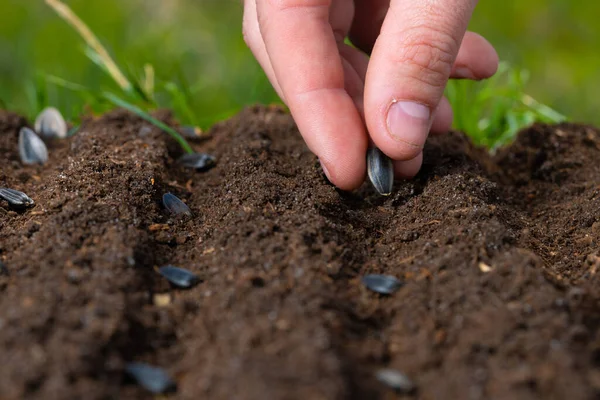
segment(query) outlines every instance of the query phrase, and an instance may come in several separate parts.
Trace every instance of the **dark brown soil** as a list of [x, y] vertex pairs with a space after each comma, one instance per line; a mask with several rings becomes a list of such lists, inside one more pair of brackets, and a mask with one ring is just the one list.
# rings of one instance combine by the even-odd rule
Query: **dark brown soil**
[[[339, 192], [326, 181], [314, 156], [307, 151], [290, 117], [278, 109], [257, 107], [215, 127], [209, 140], [195, 142], [195, 147], [218, 156], [218, 166], [205, 173], [181, 169], [173, 160], [180, 154], [170, 137], [121, 110], [85, 123], [75, 137], [50, 144], [50, 161], [45, 167], [20, 165], [17, 150], [17, 130], [27, 122], [13, 114], [0, 112], [0, 186], [24, 191], [37, 202], [33, 209], [13, 210], [0, 200], [0, 258], [9, 274], [0, 276], [0, 399], [92, 399], [152, 397], [123, 373], [126, 362], [137, 361], [164, 367], [178, 383], [173, 399], [387, 399], [399, 397], [427, 399], [584, 399], [600, 397], [600, 162], [600, 133], [595, 129], [579, 125], [537, 126], [521, 133], [516, 143], [493, 158], [475, 148], [462, 135], [454, 133], [429, 141], [424, 167], [416, 179], [398, 184], [389, 198], [378, 197], [369, 186], [354, 194]], [[204, 282], [186, 291], [172, 288], [154, 269], [167, 263], [187, 268], [201, 276]], [[376, 371], [383, 367], [399, 369], [413, 380], [418, 390], [408, 395], [396, 394], [373, 378]], [[365, 273], [391, 273], [406, 284], [388, 298], [368, 291], [359, 280]], [[180, 219], [169, 216], [160, 201], [165, 191], [175, 193], [191, 207], [194, 217]]]

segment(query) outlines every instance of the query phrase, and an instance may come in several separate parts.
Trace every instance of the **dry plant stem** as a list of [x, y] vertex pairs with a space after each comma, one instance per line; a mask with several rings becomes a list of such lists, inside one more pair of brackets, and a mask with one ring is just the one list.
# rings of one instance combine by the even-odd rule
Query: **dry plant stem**
[[109, 73], [121, 88], [125, 91], [131, 91], [132, 85], [120, 70], [98, 39], [84, 22], [66, 5], [59, 0], [45, 0], [47, 4], [55, 10], [59, 15], [76, 29], [86, 42], [102, 59]]

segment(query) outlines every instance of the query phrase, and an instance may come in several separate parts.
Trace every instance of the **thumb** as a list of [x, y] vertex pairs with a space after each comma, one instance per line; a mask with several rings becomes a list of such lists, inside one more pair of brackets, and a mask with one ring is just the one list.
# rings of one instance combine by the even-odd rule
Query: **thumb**
[[427, 137], [437, 106], [441, 99], [473, 10], [477, 0], [392, 0], [380, 33], [373, 50], [366, 77], [364, 98], [366, 123], [372, 139], [377, 146], [390, 157], [397, 160], [409, 160], [420, 154]]

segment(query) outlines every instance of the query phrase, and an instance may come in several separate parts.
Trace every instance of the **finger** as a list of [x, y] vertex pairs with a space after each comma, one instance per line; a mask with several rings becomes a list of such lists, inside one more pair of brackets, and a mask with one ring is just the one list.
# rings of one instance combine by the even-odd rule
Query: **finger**
[[449, 131], [451, 127], [453, 118], [453, 113], [452, 108], [447, 98], [443, 96], [439, 103], [434, 116], [430, 132], [433, 134], [441, 134], [445, 133]]
[[423, 154], [421, 151], [416, 157], [410, 160], [402, 161], [394, 161], [394, 170], [396, 179], [410, 179], [414, 177], [419, 171], [422, 165], [423, 158]]
[[498, 68], [499, 58], [497, 53], [493, 46], [484, 38], [479, 34], [472, 32], [466, 32], [461, 45], [451, 73], [451, 78], [460, 78], [478, 80], [488, 78], [494, 75]]
[[334, 34], [329, 21], [329, 8], [332, 0], [258, 0], [257, 5], [259, 26], [273, 70], [289, 108], [307, 145], [319, 158], [330, 181], [340, 188], [347, 190], [357, 188], [363, 182], [366, 170], [365, 159], [367, 139], [362, 120], [351, 98], [345, 90], [344, 71]]
[[281, 99], [286, 102], [272, 67], [260, 32], [255, 0], [245, 0], [244, 5], [243, 23], [242, 30], [244, 40], [246, 44], [250, 49], [268, 78], [271, 84]]
[[364, 123], [364, 83], [369, 60], [368, 56], [359, 50], [351, 46], [341, 43], [339, 47], [342, 58], [344, 68], [345, 86], [346, 90], [354, 102], [357, 109]]
[[431, 126], [433, 113], [441, 98], [459, 49], [461, 41], [476, 1], [472, 0], [392, 0], [390, 7], [373, 51], [367, 74], [365, 90], [365, 106], [367, 127], [372, 139], [379, 148], [390, 157], [397, 160], [409, 160], [414, 158], [421, 152]]
[[375, 42], [380, 33], [380, 30], [389, 7], [390, 0], [355, 0], [355, 15], [350, 32], [349, 38], [354, 45], [369, 55], [371, 53]]

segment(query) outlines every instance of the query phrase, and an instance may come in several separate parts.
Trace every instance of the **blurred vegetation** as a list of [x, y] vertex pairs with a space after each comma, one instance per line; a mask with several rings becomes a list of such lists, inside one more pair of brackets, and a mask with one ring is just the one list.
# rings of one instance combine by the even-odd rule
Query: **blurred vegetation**
[[[278, 98], [242, 40], [241, 33], [241, 0], [64, 0], [89, 25], [127, 76], [143, 82], [145, 75], [145, 65], [152, 65], [156, 84], [156, 104], [174, 109], [180, 121], [205, 127], [232, 114], [246, 104], [277, 102]], [[594, 20], [600, 13], [600, 2], [585, 0], [570, 2], [563, 0], [506, 0], [500, 3], [488, 0], [479, 2], [470, 28], [486, 36], [496, 47], [502, 59], [530, 71], [530, 79], [523, 89], [527, 94], [574, 120], [600, 124], [600, 100], [593, 91], [600, 86], [600, 53], [596, 51], [600, 42], [600, 25]], [[85, 44], [76, 32], [41, 0], [3, 0], [0, 16], [0, 108], [8, 108], [32, 117], [45, 105], [50, 104], [62, 110], [67, 118], [76, 119], [82, 112], [91, 111], [100, 112], [111, 107], [110, 103], [93, 102], [93, 95], [107, 90], [118, 91], [118, 87], [111, 78], [85, 55]]]

